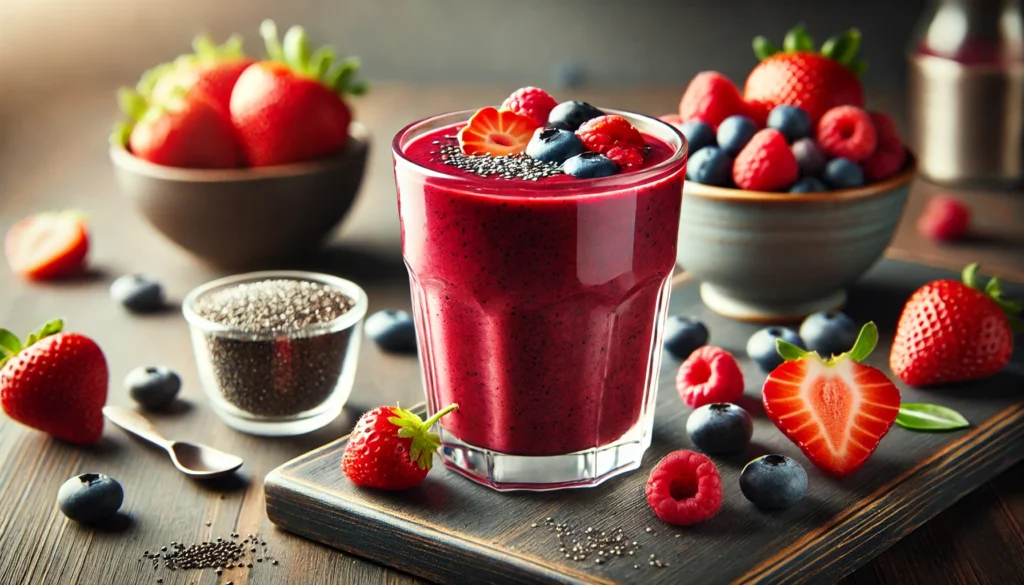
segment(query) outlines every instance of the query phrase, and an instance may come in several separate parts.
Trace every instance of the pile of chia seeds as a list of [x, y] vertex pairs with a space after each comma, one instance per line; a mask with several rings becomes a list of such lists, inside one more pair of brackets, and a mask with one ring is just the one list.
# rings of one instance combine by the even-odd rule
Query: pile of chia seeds
[[432, 144], [438, 147], [438, 151], [431, 151], [432, 155], [439, 156], [441, 161], [446, 165], [484, 177], [492, 176], [503, 179], [514, 179], [538, 181], [542, 178], [563, 174], [560, 164], [533, 159], [524, 153], [519, 153], [506, 156], [496, 157], [489, 154], [481, 155], [468, 155], [462, 152], [455, 136], [445, 136], [445, 141], [435, 140]]
[[[314, 282], [295, 280], [266, 280], [242, 284], [205, 295], [196, 302], [195, 312], [209, 320], [254, 336], [250, 339], [206, 334], [205, 341], [207, 356], [224, 399], [241, 410], [258, 416], [291, 416], [313, 409], [324, 403], [334, 390], [341, 375], [344, 358], [350, 341], [351, 328], [336, 332], [311, 335], [302, 331], [308, 327], [333, 321], [353, 308], [355, 301], [332, 286]], [[275, 339], [265, 339], [267, 333], [275, 334]]]
[[[267, 543], [256, 534], [249, 534], [242, 541], [238, 541], [240, 534], [232, 533], [229, 539], [218, 537], [213, 541], [188, 544], [173, 542], [152, 552], [146, 549], [139, 560], [150, 560], [156, 583], [163, 583], [164, 579], [160, 572], [161, 566], [166, 571], [180, 571], [212, 569], [218, 577], [225, 575], [229, 577], [233, 572], [250, 570], [256, 564], [265, 563], [276, 567], [280, 563], [268, 554]], [[228, 580], [223, 585], [233, 585], [232, 581]]]
[[[565, 559], [580, 563], [592, 559], [595, 564], [605, 564], [623, 558], [632, 563], [634, 569], [639, 569], [643, 566], [657, 568], [664, 568], [670, 566], [651, 554], [644, 556], [641, 551], [642, 543], [632, 539], [621, 528], [610, 530], [599, 530], [592, 527], [582, 528], [569, 523], [560, 523], [548, 516], [540, 523], [531, 523], [531, 528], [545, 527], [557, 536], [558, 554]], [[658, 536], [649, 526], [644, 532], [652, 536]]]

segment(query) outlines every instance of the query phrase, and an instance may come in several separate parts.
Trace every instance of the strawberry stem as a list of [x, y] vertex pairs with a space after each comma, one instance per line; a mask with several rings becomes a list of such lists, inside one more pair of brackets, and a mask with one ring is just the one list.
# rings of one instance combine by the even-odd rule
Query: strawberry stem
[[781, 338], [776, 338], [776, 349], [780, 356], [784, 358], [785, 361], [796, 361], [813, 353], [803, 349], [798, 346], [787, 341]]
[[1001, 289], [1001, 282], [998, 276], [994, 276], [988, 281], [983, 289], [980, 284], [978, 273], [980, 265], [976, 262], [964, 267], [962, 274], [963, 283], [970, 288], [983, 291], [1005, 314], [1012, 330], [1017, 333], [1024, 333], [1024, 321], [1020, 316], [1024, 309], [1024, 305], [1019, 301], [1003, 297], [1003, 293]]
[[278, 37], [277, 27], [273, 20], [267, 19], [260, 24], [260, 34], [264, 41], [267, 53], [270, 60], [282, 63], [286, 63], [284, 52]]
[[454, 403], [439, 411], [429, 419], [423, 423], [425, 429], [431, 428], [440, 418], [449, 413], [459, 408], [458, 403]]
[[756, 36], [753, 41], [753, 48], [755, 55], [760, 62], [780, 52], [780, 50], [764, 36]]
[[315, 79], [340, 95], [350, 94], [359, 96], [367, 91], [367, 84], [363, 81], [358, 81], [354, 79], [362, 62], [356, 57], [349, 57], [338, 62], [333, 47], [325, 46], [312, 51], [305, 30], [299, 26], [292, 26], [285, 34], [283, 44], [278, 40], [277, 27], [270, 19], [263, 21], [260, 30], [267, 48], [267, 53], [271, 60], [285, 64], [298, 74]]
[[62, 319], [55, 319], [45, 323], [39, 330], [29, 334], [23, 345], [15, 334], [8, 330], [4, 329], [0, 329], [0, 367], [23, 350], [31, 346], [44, 338], [58, 333], [62, 331], [64, 324]]
[[790, 30], [784, 38], [783, 49], [786, 52], [814, 52], [814, 42], [803, 24], [799, 24]]
[[388, 418], [389, 422], [398, 427], [397, 433], [399, 437], [412, 439], [409, 450], [410, 457], [422, 469], [431, 469], [433, 455], [441, 443], [438, 435], [428, 431], [441, 417], [458, 408], [458, 404], [452, 404], [437, 413], [425, 422], [419, 416], [407, 410], [396, 407], [393, 411], [395, 416]]

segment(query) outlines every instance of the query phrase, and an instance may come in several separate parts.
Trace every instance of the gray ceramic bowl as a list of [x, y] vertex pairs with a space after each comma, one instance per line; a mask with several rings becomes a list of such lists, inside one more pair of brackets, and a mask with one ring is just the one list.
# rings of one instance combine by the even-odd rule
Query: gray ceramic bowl
[[290, 258], [314, 248], [341, 220], [352, 205], [364, 174], [370, 142], [366, 128], [358, 124], [351, 124], [349, 144], [344, 151], [325, 159], [272, 167], [215, 170], [174, 168], [156, 165], [135, 157], [123, 147], [111, 146], [110, 154], [121, 190], [139, 209], [148, 222], [170, 240], [201, 259], [218, 266], [232, 268], [254, 268], [278, 260]]
[[856, 280], [882, 257], [899, 223], [917, 164], [912, 159], [905, 170], [892, 178], [861, 188], [813, 194], [789, 194], [754, 192], [685, 182], [677, 254], [679, 264], [700, 282], [703, 302], [715, 312], [740, 320], [762, 322], [782, 322], [798, 320], [811, 313], [843, 306], [846, 299], [844, 288]]

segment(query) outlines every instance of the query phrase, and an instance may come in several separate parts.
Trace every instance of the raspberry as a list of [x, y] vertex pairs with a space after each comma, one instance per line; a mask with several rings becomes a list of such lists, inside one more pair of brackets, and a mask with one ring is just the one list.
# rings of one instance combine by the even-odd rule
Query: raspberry
[[869, 112], [869, 116], [876, 129], [878, 148], [880, 150], [886, 148], [893, 150], [897, 148], [903, 148], [903, 142], [895, 123], [889, 115], [879, 112]]
[[557, 104], [556, 100], [542, 89], [534, 87], [524, 87], [511, 94], [501, 105], [500, 110], [509, 110], [528, 117], [534, 121], [537, 125], [542, 127], [546, 125], [550, 112]]
[[734, 357], [723, 349], [713, 346], [705, 346], [695, 350], [679, 368], [676, 378], [676, 388], [682, 400], [688, 405], [694, 408], [717, 402], [733, 403], [742, 396], [744, 388], [743, 375]]
[[891, 146], [880, 143], [878, 148], [870, 157], [861, 163], [866, 179], [870, 182], [880, 181], [894, 175], [903, 169], [907, 156], [906, 150], [901, 143]]
[[583, 142], [587, 150], [600, 153], [611, 159], [624, 169], [633, 168], [642, 165], [646, 148], [646, 142], [642, 134], [623, 117], [616, 115], [604, 115], [587, 121], [577, 130], [576, 134]]
[[647, 502], [658, 517], [669, 524], [687, 526], [710, 519], [718, 513], [722, 503], [722, 488], [720, 475], [715, 465], [707, 456], [688, 450], [678, 450], [667, 455], [657, 463], [650, 475], [645, 488]]
[[963, 238], [969, 230], [970, 218], [970, 210], [963, 202], [949, 195], [937, 195], [931, 198], [918, 220], [917, 225], [918, 231], [925, 236], [935, 240], [944, 241], [955, 241]]
[[838, 106], [827, 111], [817, 123], [817, 139], [824, 152], [831, 158], [846, 158], [854, 162], [864, 161], [874, 152], [878, 144], [878, 135], [871, 117], [863, 110], [854, 106]]
[[795, 157], [781, 132], [773, 129], [765, 129], [757, 132], [740, 152], [733, 165], [733, 179], [736, 185], [742, 189], [764, 191], [774, 191], [788, 189], [799, 177], [799, 167]]
[[725, 76], [717, 72], [710, 71], [700, 73], [693, 78], [681, 98], [679, 109], [679, 115], [683, 122], [695, 119], [702, 120], [716, 129], [721, 122], [729, 116], [747, 114], [747, 107], [737, 87]]

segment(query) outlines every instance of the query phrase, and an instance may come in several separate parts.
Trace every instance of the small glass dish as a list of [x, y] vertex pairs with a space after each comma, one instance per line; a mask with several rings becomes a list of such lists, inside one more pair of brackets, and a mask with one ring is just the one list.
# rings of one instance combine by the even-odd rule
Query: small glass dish
[[[189, 324], [200, 381], [217, 414], [232, 428], [250, 434], [268, 436], [289, 436], [307, 433], [327, 425], [340, 414], [353, 386], [362, 334], [362, 322], [367, 310], [367, 297], [362, 288], [350, 281], [328, 275], [296, 271], [266, 271], [236, 275], [212, 281], [190, 291], [183, 303], [183, 313]], [[329, 319], [290, 327], [268, 325], [266, 329], [254, 323], [270, 323], [273, 318], [318, 319], [321, 307], [330, 314], [339, 313]], [[225, 320], [213, 320], [209, 313], [211, 307], [221, 308], [222, 314], [233, 313]], [[339, 311], [331, 310], [328, 300], [346, 299], [346, 309]], [[284, 314], [279, 310], [283, 303], [290, 303]], [[244, 326], [230, 321], [248, 320]]]

